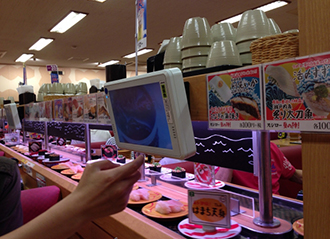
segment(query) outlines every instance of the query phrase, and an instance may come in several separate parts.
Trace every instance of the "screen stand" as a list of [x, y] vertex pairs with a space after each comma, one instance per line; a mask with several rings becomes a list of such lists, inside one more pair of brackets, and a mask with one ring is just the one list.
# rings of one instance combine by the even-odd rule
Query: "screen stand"
[[269, 131], [257, 131], [257, 139], [260, 146], [257, 150], [256, 156], [258, 157], [259, 165], [258, 179], [259, 185], [259, 201], [260, 217], [254, 218], [253, 223], [261, 227], [267, 227], [272, 228], [280, 226], [280, 221], [274, 218], [273, 217], [272, 190], [271, 167], [270, 144], [270, 136]]
[[[141, 165], [139, 170], [141, 175], [140, 180], [139, 178], [138, 182], [143, 182], [148, 181], [145, 176], [145, 160], [144, 160], [142, 165]], [[142, 157], [145, 158], [145, 154], [143, 153], [138, 152], [134, 152], [134, 158], [136, 158], [140, 155], [144, 156]]]

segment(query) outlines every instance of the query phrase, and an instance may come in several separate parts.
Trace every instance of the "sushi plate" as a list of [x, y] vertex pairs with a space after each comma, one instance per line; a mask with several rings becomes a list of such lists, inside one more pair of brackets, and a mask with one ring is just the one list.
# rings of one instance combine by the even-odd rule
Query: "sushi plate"
[[181, 211], [176, 213], [162, 214], [156, 211], [155, 206], [156, 208], [156, 202], [153, 202], [146, 205], [142, 208], [142, 213], [146, 215], [147, 216], [160, 219], [168, 219], [179, 218], [188, 215], [188, 204], [184, 202], [180, 201], [183, 205], [181, 209], [183, 210]]
[[192, 174], [186, 173], [186, 178], [182, 178], [182, 179], [177, 177], [173, 178], [171, 174], [164, 174], [160, 176], [160, 179], [165, 181], [174, 182], [186, 181], [191, 180], [195, 178], [194, 174]]
[[147, 175], [160, 174], [158, 175], [163, 174], [170, 173], [171, 171], [171, 169], [162, 167], [161, 170], [161, 172], [155, 172], [157, 171], [150, 172], [150, 171], [149, 169], [145, 169], [145, 175]]
[[80, 181], [81, 178], [83, 173], [79, 172], [81, 173], [77, 173], [70, 177], [74, 180], [79, 181]]
[[216, 227], [216, 230], [212, 232], [207, 232], [202, 229], [202, 225], [195, 224], [191, 224], [190, 225], [188, 217], [178, 224], [178, 228], [180, 232], [184, 235], [192, 238], [203, 239], [217, 238], [221, 239], [225, 239], [234, 237], [240, 233], [242, 228], [241, 227], [238, 223], [233, 220], [231, 220], [231, 228], [226, 228]]
[[304, 236], [304, 219], [302, 218], [298, 220], [293, 223], [293, 228], [295, 232], [302, 236]]
[[133, 201], [129, 199], [128, 204], [145, 204], [155, 201], [159, 200], [162, 196], [162, 194], [158, 192], [148, 190], [149, 194], [149, 199], [147, 200]]
[[190, 189], [201, 190], [217, 189], [221, 188], [225, 186], [225, 183], [221, 181], [216, 180], [216, 181], [215, 185], [209, 185], [194, 181], [189, 181], [184, 184], [186, 187]]

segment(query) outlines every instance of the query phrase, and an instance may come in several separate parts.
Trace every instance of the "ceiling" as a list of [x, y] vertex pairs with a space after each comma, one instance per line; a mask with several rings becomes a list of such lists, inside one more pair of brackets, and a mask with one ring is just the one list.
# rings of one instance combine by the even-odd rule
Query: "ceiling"
[[[25, 65], [42, 66], [49, 64], [56, 64], [60, 67], [100, 69], [95, 66], [97, 62], [103, 63], [113, 59], [120, 60], [119, 64], [127, 64], [127, 70], [135, 70], [135, 58], [129, 59], [121, 58], [125, 55], [135, 52], [135, 41], [134, 37], [135, 31], [135, 0], [111, 0], [101, 3], [85, 0], [1, 0], [0, 9], [0, 64], [13, 64], [22, 65], [14, 61], [23, 53], [35, 53], [35, 60], [28, 60]], [[211, 26], [217, 22], [224, 19], [271, 2], [270, 0], [202, 0], [168, 0], [164, 1], [156, 0], [148, 0], [147, 5], [147, 47], [155, 50], [138, 58], [139, 70], [145, 70], [147, 58], [156, 54], [162, 41], [182, 34], [184, 23], [188, 18], [197, 16], [206, 17]], [[269, 18], [273, 18], [278, 24], [282, 31], [298, 28], [297, 0], [292, 0], [290, 4], [275, 10], [266, 13]], [[52, 27], [72, 10], [87, 13], [87, 17], [63, 34], [48, 32]], [[31, 51], [27, 50], [41, 37], [56, 39], [49, 45], [40, 51]]]

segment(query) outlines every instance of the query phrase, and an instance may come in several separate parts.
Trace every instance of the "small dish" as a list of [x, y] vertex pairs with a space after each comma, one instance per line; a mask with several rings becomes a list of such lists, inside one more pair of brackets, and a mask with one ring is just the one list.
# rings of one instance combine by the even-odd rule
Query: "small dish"
[[216, 181], [215, 185], [209, 185], [194, 181], [189, 181], [184, 184], [187, 188], [191, 189], [200, 190], [204, 190], [217, 189], [221, 188], [225, 186], [225, 183], [221, 181]]
[[145, 204], [155, 201], [159, 200], [162, 196], [162, 194], [158, 192], [152, 191], [148, 191], [149, 193], [149, 199], [147, 200], [133, 201], [129, 199], [128, 204]]
[[171, 174], [164, 174], [160, 176], [160, 179], [166, 181], [175, 182], [186, 181], [191, 180], [195, 178], [194, 174], [191, 174], [187, 173], [186, 176], [186, 178], [182, 178], [182, 179], [177, 177], [173, 178]]
[[162, 214], [156, 211], [155, 206], [156, 208], [156, 202], [153, 202], [146, 205], [142, 208], [142, 213], [150, 217], [162, 219], [170, 219], [182, 217], [188, 215], [188, 204], [184, 202], [180, 201], [183, 205], [181, 209], [182, 209], [182, 211], [175, 213], [172, 212], [168, 214]]
[[57, 164], [70, 161], [70, 159], [68, 158], [61, 158], [57, 161], [50, 161], [49, 158], [45, 159], [41, 162], [48, 167], [51, 167]]
[[293, 223], [293, 230], [297, 233], [302, 236], [304, 236], [304, 219], [302, 218], [298, 220]]
[[201, 239], [212, 238], [217, 238], [226, 239], [234, 237], [240, 233], [242, 229], [240, 225], [236, 222], [233, 220], [231, 220], [231, 228], [226, 228], [216, 227], [216, 231], [210, 231], [212, 232], [205, 231], [202, 229], [202, 225], [195, 224], [191, 224], [190, 225], [188, 217], [178, 224], [178, 228], [181, 233], [186, 236], [193, 238]]

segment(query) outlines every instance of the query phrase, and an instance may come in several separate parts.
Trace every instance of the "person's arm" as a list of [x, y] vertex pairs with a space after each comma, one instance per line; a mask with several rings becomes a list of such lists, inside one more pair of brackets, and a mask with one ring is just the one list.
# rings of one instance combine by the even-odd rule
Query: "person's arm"
[[303, 180], [303, 174], [301, 169], [296, 169], [295, 173], [293, 175], [290, 179], [292, 181], [297, 183], [302, 184]]
[[226, 182], [231, 182], [232, 178], [232, 176], [233, 170], [228, 168], [220, 167], [218, 171], [215, 176], [215, 179], [220, 180]]
[[68, 196], [56, 204], [48, 210], [28, 223], [17, 229], [1, 237], [1, 239], [19, 239], [42, 238], [55, 239], [66, 238], [71, 235], [87, 222], [97, 218], [107, 216], [122, 211], [126, 207], [133, 184], [140, 178], [139, 168], [142, 164], [144, 160], [141, 154], [137, 159], [130, 163], [123, 166], [119, 166], [107, 160], [101, 160], [88, 163], [81, 179], [76, 189]]

